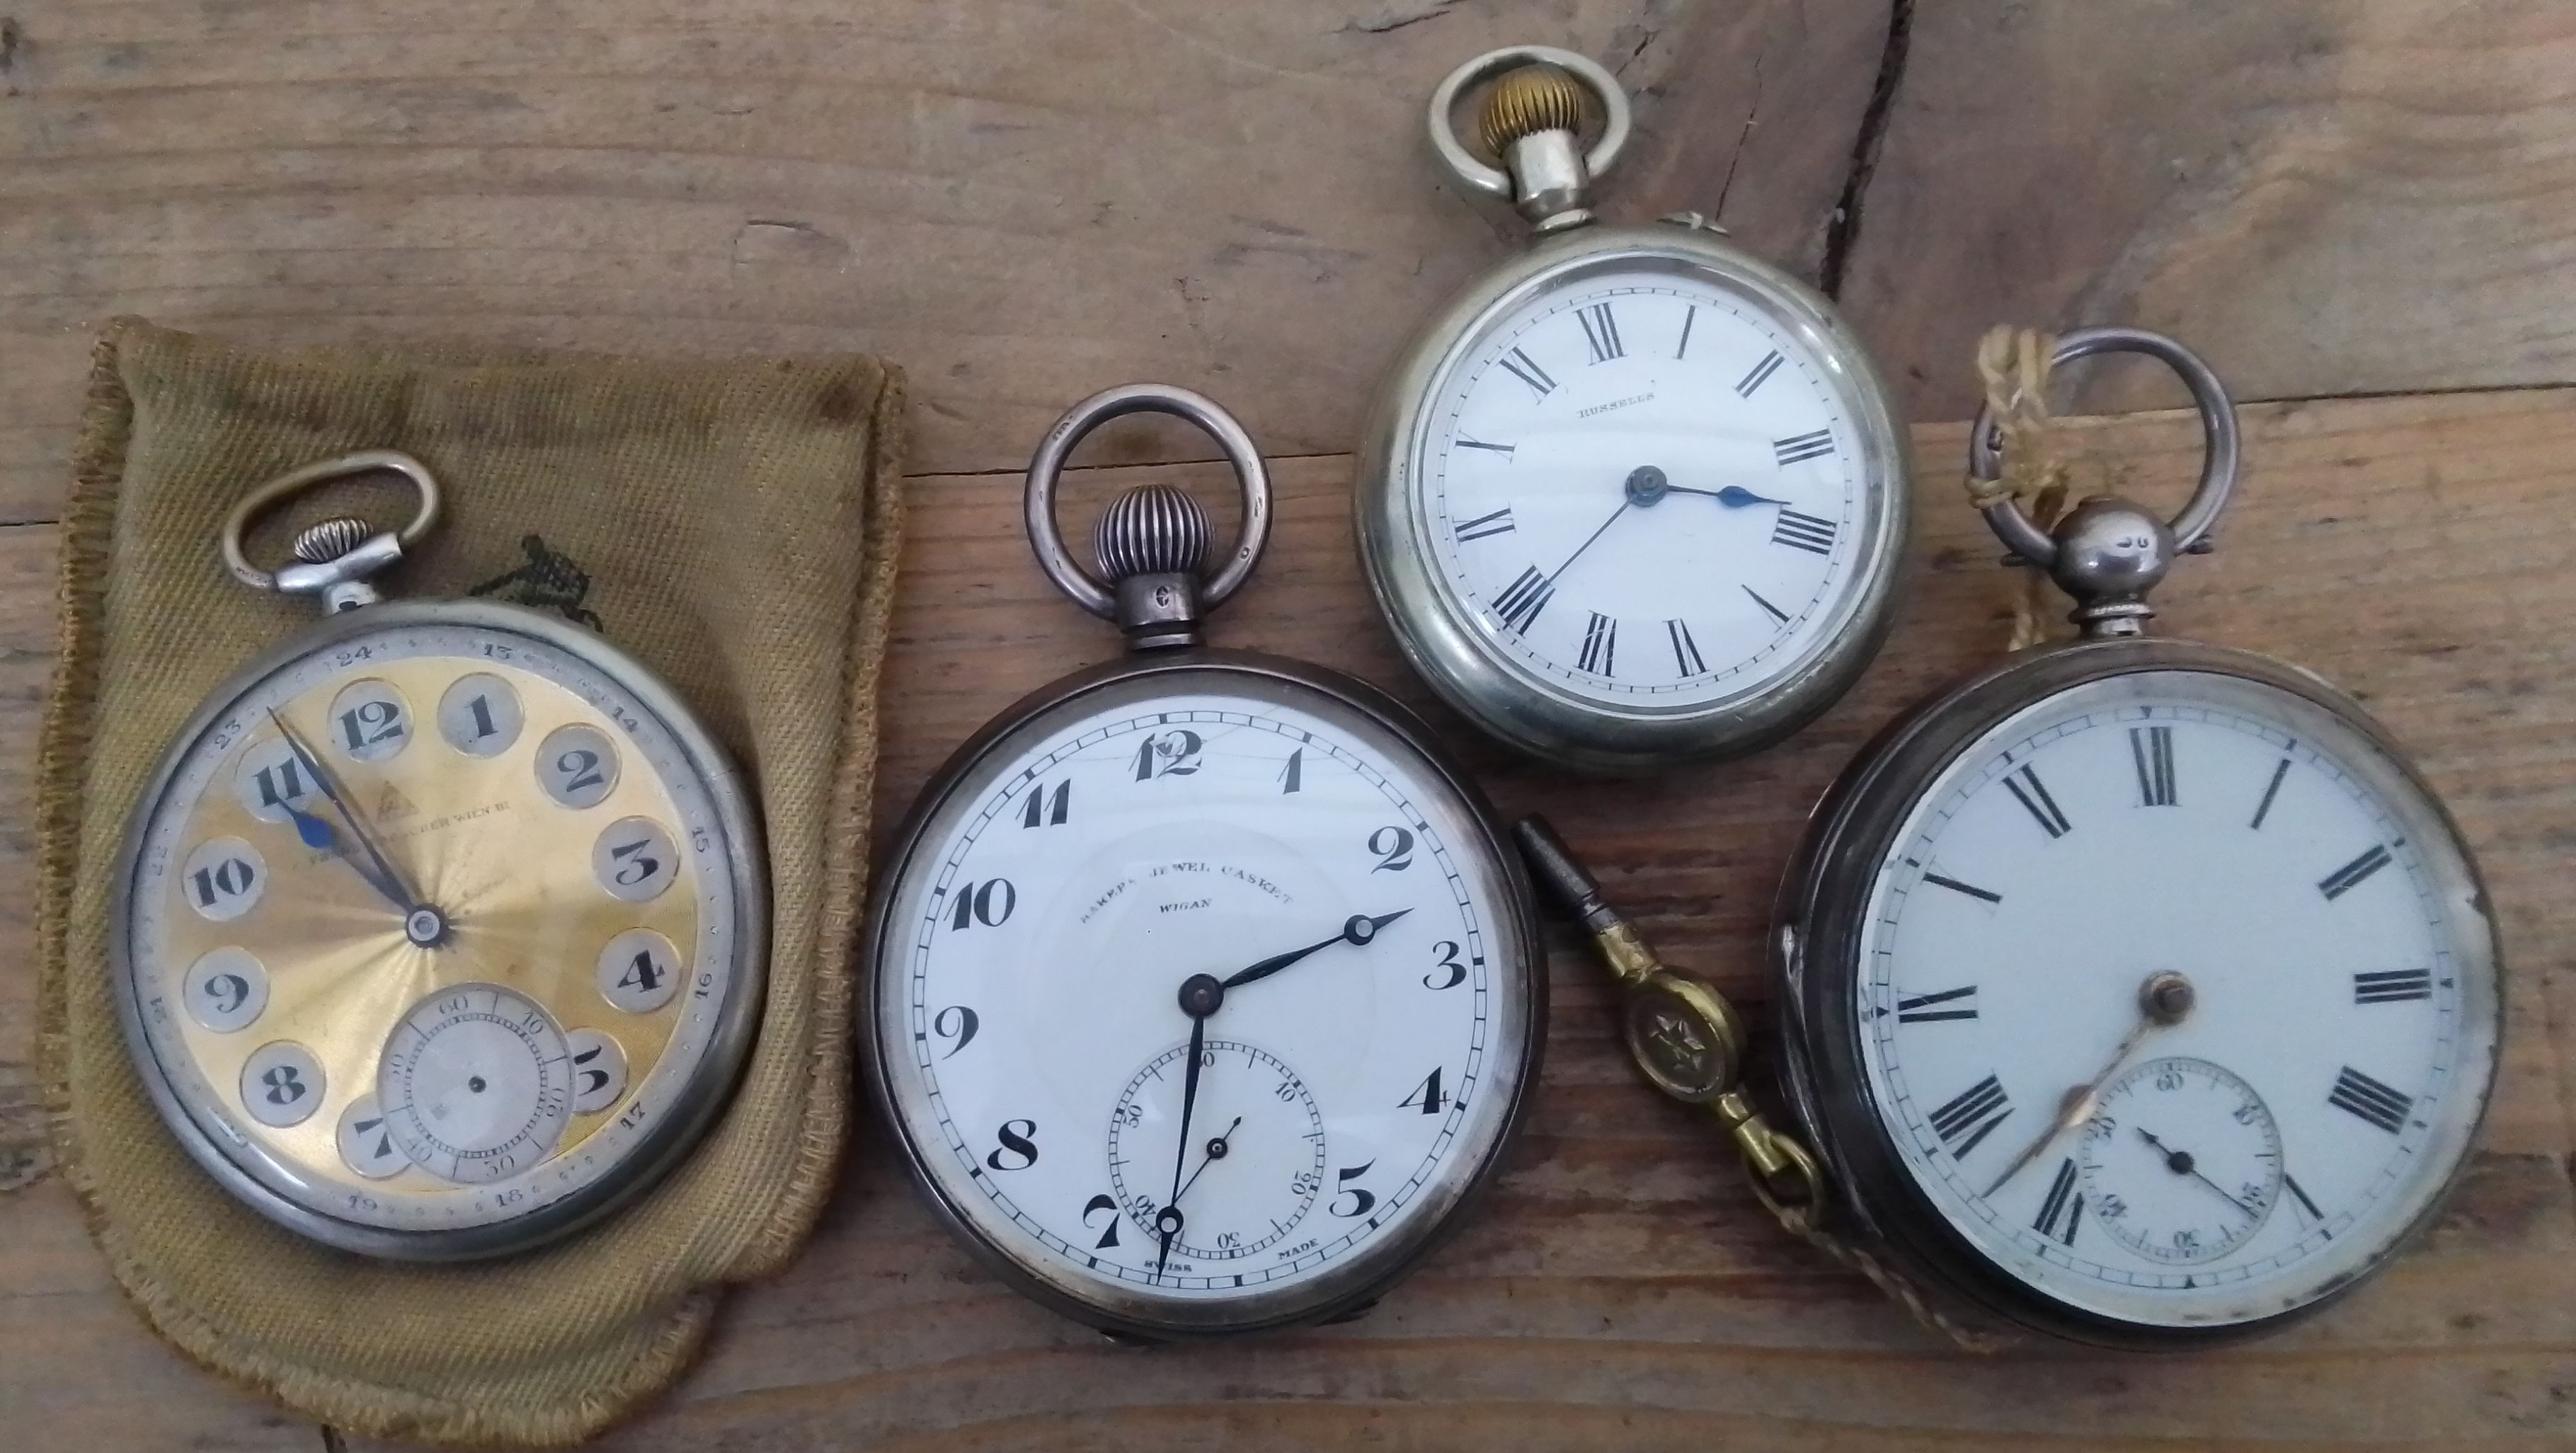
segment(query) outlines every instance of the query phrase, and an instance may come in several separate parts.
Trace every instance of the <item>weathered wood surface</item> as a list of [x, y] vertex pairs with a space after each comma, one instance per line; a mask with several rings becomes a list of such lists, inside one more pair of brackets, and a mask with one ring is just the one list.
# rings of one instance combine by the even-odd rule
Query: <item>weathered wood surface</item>
[[[2555, 0], [2426, 3], [2422, 0], [2127, 0], [2037, 5], [2020, 0], [1912, 0], [1899, 79], [1849, 252], [1842, 296], [1924, 418], [1964, 418], [1974, 406], [1973, 376], [1959, 366], [1981, 329], [1999, 318], [2046, 326], [2121, 322], [2166, 329], [2199, 347], [2244, 398], [2295, 397], [2560, 382], [2576, 377], [2576, 291], [2564, 286], [2576, 236], [2576, 8]], [[2085, 401], [2107, 412], [2137, 406], [2138, 393], [2110, 379]]]
[[[2576, 903], [2564, 890], [2576, 805], [2564, 744], [2576, 716], [2576, 535], [2563, 528], [2576, 443], [2576, 390], [2251, 408], [2247, 489], [2215, 556], [2190, 560], [2165, 590], [2166, 628], [2295, 658], [2353, 688], [2415, 748], [2484, 859], [2504, 922], [2512, 1019], [2505, 1073], [2469, 1184], [2432, 1238], [2327, 1318], [2236, 1352], [2169, 1360], [2038, 1350], [1985, 1361], [1948, 1351], [1871, 1290], [1765, 1222], [1706, 1124], [1635, 1083], [1614, 1040], [1597, 968], [1560, 943], [1548, 1070], [1510, 1173], [1467, 1231], [1360, 1324], [1223, 1347], [1119, 1350], [1003, 1291], [932, 1224], [873, 1123], [861, 1132], [826, 1224], [789, 1274], [734, 1298], [704, 1359], [665, 1403], [606, 1440], [614, 1448], [1295, 1448], [1353, 1442], [1397, 1448], [2338, 1446], [2567, 1447], [2576, 1424]], [[1748, 762], [1648, 784], [1577, 785], [1466, 746], [1504, 811], [1549, 811], [1667, 952], [1750, 1000], [1763, 996], [1753, 950], [1777, 872], [1807, 806], [1879, 721], [1999, 647], [2004, 586], [1989, 538], [1951, 492], [1961, 429], [1922, 429], [1924, 523], [1906, 618], [1860, 690], [1796, 742]], [[314, 1447], [317, 1431], [180, 1364], [118, 1301], [57, 1177], [0, 1194], [0, 1412], [24, 1447]], [[917, 480], [887, 697], [880, 833], [959, 737], [1029, 687], [1114, 649], [1109, 632], [1050, 593], [1016, 533], [1016, 480], [985, 475]], [[1358, 584], [1347, 533], [1346, 458], [1280, 460], [1281, 513], [1269, 560], [1215, 628], [1220, 641], [1331, 660], [1421, 703]], [[0, 531], [0, 809], [23, 822], [24, 772], [49, 630], [48, 529]], [[2145, 490], [2171, 492], [2191, 468], [2188, 424], [2152, 416], [2089, 434], [2103, 457], [2136, 463]], [[0, 964], [27, 962], [24, 835], [0, 842]], [[0, 974], [0, 1075], [23, 1074], [29, 1042], [25, 974]], [[1076, 495], [1094, 501], [1140, 471], [1086, 471]], [[1132, 436], [1101, 441], [1105, 458], [1157, 448]], [[1152, 475], [1214, 486], [1212, 470], [1182, 465]]]
[[1433, 299], [1519, 245], [1519, 224], [1443, 185], [1417, 133], [1423, 97], [1456, 60], [1508, 40], [1565, 44], [1611, 63], [1637, 94], [1641, 143], [1604, 190], [1611, 216], [1710, 211], [1750, 247], [1837, 286], [1925, 420], [1965, 416], [1965, 343], [1988, 322], [2151, 322], [2200, 343], [2249, 398], [2576, 380], [2576, 295], [2557, 281], [2576, 244], [2576, 10], [2552, 0], [2432, 5], [2416, 0], [2102, 0], [2056, 6], [2001, 0], [1373, 0], [1218, 5], [1167, 0], [714, 0], [475, 0], [418, 8], [372, 0], [0, 0], [0, 522], [52, 516], [89, 336], [126, 310], [273, 343], [367, 343], [437, 336], [636, 351], [876, 349], [913, 370], [921, 470], [1010, 468], [1063, 404], [1107, 383], [1160, 375], [1219, 391], [1280, 454], [1348, 450], [1380, 371]]
[[1751, 245], [1790, 256], [1819, 247], [1877, 70], [1885, 0], [1815, 8], [1790, 0], [1368, 0], [1212, 5], [1173, 0], [716, 0], [479, 0], [412, 8], [371, 0], [0, 0], [0, 521], [51, 517], [90, 333], [120, 311], [264, 342], [361, 343], [432, 336], [635, 351], [880, 351], [913, 371], [917, 470], [1012, 466], [1065, 404], [1109, 383], [1164, 375], [1221, 392], [1275, 452], [1350, 450], [1370, 391], [1411, 321], [1524, 235], [1508, 213], [1479, 212], [1441, 186], [1420, 131], [1428, 91], [1453, 64], [1500, 43], [1543, 40], [1603, 58], [1649, 96], [1621, 213], [1720, 207]]

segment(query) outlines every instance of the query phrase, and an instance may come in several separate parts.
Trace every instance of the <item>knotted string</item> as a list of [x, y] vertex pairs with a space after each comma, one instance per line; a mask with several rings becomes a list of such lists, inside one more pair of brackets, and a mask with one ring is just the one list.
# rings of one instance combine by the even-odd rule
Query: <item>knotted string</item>
[[[1968, 474], [1963, 481], [1971, 502], [1981, 509], [2000, 498], [2014, 499], [2041, 532], [2049, 531], [2063, 512], [2068, 491], [2068, 465], [2053, 445], [2048, 394], [2055, 340], [2034, 330], [1997, 326], [1982, 336], [1975, 356], [1987, 410], [1999, 443], [2000, 471], [1992, 480]], [[2047, 639], [2042, 613], [2047, 583], [2044, 570], [2026, 563], [2017, 575], [2009, 650], [2020, 651]]]

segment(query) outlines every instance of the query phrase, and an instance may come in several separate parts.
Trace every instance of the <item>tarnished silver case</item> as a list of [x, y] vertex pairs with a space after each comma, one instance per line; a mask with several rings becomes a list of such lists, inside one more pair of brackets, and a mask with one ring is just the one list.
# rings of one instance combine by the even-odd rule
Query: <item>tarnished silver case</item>
[[[1347, 1318], [1363, 1311], [1447, 1239], [1498, 1174], [1515, 1139], [1537, 1081], [1545, 1039], [1548, 966], [1525, 871], [1481, 791], [1408, 708], [1363, 682], [1333, 670], [1265, 653], [1194, 646], [1113, 660], [1059, 679], [1020, 699], [959, 746], [918, 796], [881, 867], [864, 950], [858, 1028], [869, 1059], [864, 1073], [884, 1121], [895, 1133], [918, 1186], [942, 1224], [1011, 1287], [1056, 1312], [1114, 1335], [1160, 1341], [1234, 1335]], [[1117, 685], [1166, 679], [1177, 692], [1192, 677], [1229, 677], [1251, 693], [1322, 699], [1336, 710], [1366, 716], [1416, 754], [1458, 798], [1479, 830], [1475, 850], [1489, 856], [1504, 886], [1496, 926], [1498, 948], [1510, 953], [1524, 987], [1516, 1005], [1522, 1073], [1503, 1114], [1492, 1151], [1445, 1205], [1432, 1210], [1410, 1236], [1305, 1283], [1219, 1304], [1211, 1317], [1170, 1316], [1168, 1307], [1138, 1299], [1117, 1306], [1077, 1296], [1035, 1274], [986, 1238], [941, 1186], [896, 1099], [880, 1007], [890, 916], [898, 888], [944, 807], [988, 755], [1043, 715]]]
[[[1391, 367], [1364, 437], [1355, 481], [1354, 516], [1360, 561], [1377, 603], [1410, 664], [1446, 702], [1496, 739], [1548, 762], [1594, 773], [1638, 773], [1689, 761], [1741, 756], [1783, 739], [1819, 715], [1856, 681], [1884, 638], [1909, 530], [1908, 442], [1888, 389], [1864, 347], [1818, 292], [1723, 240], [1704, 224], [1674, 220], [1639, 226], [1581, 226], [1548, 237], [1471, 285], [1430, 318]], [[1616, 706], [1571, 695], [1510, 663], [1438, 579], [1417, 494], [1425, 405], [1486, 319], [1543, 292], [1612, 267], [1688, 273], [1741, 297], [1796, 329], [1803, 344], [1845, 383], [1853, 400], [1865, 496], [1854, 559], [1857, 581], [1808, 652], [1783, 677], [1716, 701], [1687, 707]]]
[[[1889, 725], [1854, 761], [1819, 804], [1777, 897], [1770, 948], [1779, 1016], [1781, 1076], [1793, 1109], [1840, 1191], [1835, 1213], [1929, 1288], [2020, 1326], [2084, 1343], [2134, 1350], [2183, 1350], [2265, 1333], [2326, 1308], [2375, 1271], [2434, 1220], [2457, 1183], [2492, 1090], [2503, 1024], [2496, 928], [2483, 882], [2452, 818], [2392, 737], [2353, 700], [2312, 673], [2258, 654], [2187, 641], [2130, 637], [2077, 641], [2008, 659], [1955, 685]], [[1858, 979], [1861, 919], [1876, 873], [1915, 803], [1956, 756], [1992, 727], [2044, 698], [2088, 682], [2135, 672], [2209, 673], [2277, 691], [2333, 716], [2375, 748], [2381, 760], [2366, 772], [2406, 823], [2457, 922], [2478, 927], [2476, 973], [2465, 973], [2463, 1061], [2482, 1076], [2475, 1115], [2456, 1125], [2442, 1144], [2458, 1157], [2450, 1181], [2385, 1251], [2329, 1294], [2286, 1312], [2226, 1325], [2176, 1328], [2105, 1317], [2041, 1297], [1999, 1270], [1960, 1235], [1918, 1187], [1884, 1130], [1862, 1067]]]
[[[262, 1217], [338, 1249], [403, 1261], [461, 1261], [516, 1253], [561, 1238], [608, 1215], [652, 1186], [690, 1150], [726, 1104], [749, 1054], [765, 997], [770, 904], [764, 839], [753, 799], [726, 754], [682, 700], [643, 664], [590, 631], [518, 606], [484, 600], [397, 600], [328, 615], [244, 666], [210, 694], [179, 730], [128, 816], [111, 886], [108, 954], [119, 1018], [138, 1076], [181, 1147], [209, 1175]], [[741, 895], [734, 946], [738, 969], [700, 1065], [671, 1098], [686, 1110], [665, 1120], [637, 1148], [628, 1167], [542, 1209], [503, 1223], [445, 1230], [397, 1231], [327, 1216], [295, 1203], [275, 1188], [295, 1174], [218, 1114], [200, 1114], [183, 1103], [148, 1041], [132, 958], [131, 905], [144, 827], [185, 753], [245, 692], [281, 668], [352, 638], [413, 625], [462, 626], [527, 637], [592, 663], [652, 712], [681, 746], [704, 785], [725, 835], [724, 853]], [[218, 1146], [218, 1135], [250, 1156], [259, 1168], [245, 1168]]]

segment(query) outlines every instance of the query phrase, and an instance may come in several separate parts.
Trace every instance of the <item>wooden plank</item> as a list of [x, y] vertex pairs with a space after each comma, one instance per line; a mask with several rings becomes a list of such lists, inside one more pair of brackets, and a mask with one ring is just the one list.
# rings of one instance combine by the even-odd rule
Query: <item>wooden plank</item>
[[[2239, 1353], [2168, 1361], [2046, 1353], [1981, 1362], [1946, 1353], [1867, 1288], [1769, 1227], [1701, 1121], [1649, 1096], [1625, 1070], [1595, 967], [1571, 951], [1557, 956], [1551, 1057], [1528, 1140], [1486, 1215], [1363, 1323], [1241, 1347], [1115, 1350], [997, 1288], [930, 1222], [876, 1127], [864, 1133], [829, 1221], [792, 1276], [737, 1298], [707, 1359], [670, 1401], [609, 1446], [675, 1450], [726, 1437], [786, 1448], [886, 1441], [905, 1447], [1165, 1447], [1218, 1435], [1273, 1447], [1368, 1435], [1404, 1447], [1631, 1446], [1642, 1440], [1909, 1447], [2006, 1439], [2087, 1447], [2113, 1440], [2496, 1442], [2576, 1434], [2564, 1370], [2576, 1345], [2576, 1197], [2570, 1189], [2567, 1057], [2565, 946], [2576, 941], [2553, 834], [2576, 830], [2576, 796], [2555, 746], [2576, 706], [2553, 601], [2575, 591], [2576, 538], [2527, 528], [2576, 437], [2576, 393], [2251, 410], [2252, 476], [2220, 554], [2191, 562], [2167, 591], [2169, 628], [2290, 655], [2357, 689], [2419, 750], [2484, 854], [2515, 956], [2516, 1036], [2475, 1179], [2432, 1244], [2329, 1318]], [[1998, 649], [2002, 583], [1991, 538], [1951, 493], [1961, 429], [1920, 430], [1926, 510], [1912, 603], [1877, 667], [1854, 697], [1784, 750], [1656, 785], [1582, 786], [1469, 747], [1501, 807], [1549, 811], [1663, 947], [1750, 1000], [1763, 996], [1756, 946], [1778, 870], [1809, 804], [1877, 722]], [[924, 480], [915, 493], [880, 805], [889, 820], [970, 728], [1067, 664], [1110, 655], [1108, 632], [1052, 595], [1015, 531], [1013, 480]], [[1213, 632], [1222, 643], [1323, 657], [1427, 706], [1374, 620], [1347, 544], [1346, 460], [1283, 461], [1275, 553]], [[2182, 419], [2106, 425], [2097, 437], [2152, 490], [2188, 476], [2195, 439]], [[1222, 490], [1213, 469], [1094, 474], [1086, 499], [1146, 476]]]
[[[2576, 535], [2532, 526], [2564, 510], [2563, 462], [2576, 447], [2576, 390], [2249, 409], [2248, 487], [2217, 555], [2189, 560], [2165, 591], [2166, 627], [2295, 658], [2357, 690], [2420, 754], [2482, 854], [2506, 928], [2514, 1022], [2504, 1078], [2471, 1183], [2429, 1243], [2329, 1317], [2234, 1353], [2168, 1360], [2049, 1351], [1981, 1361], [1947, 1351], [1869, 1289], [1764, 1222], [1704, 1121], [1650, 1095], [1625, 1068], [1595, 967], [1560, 941], [1549, 1063], [1530, 1129], [1497, 1195], [1465, 1233], [1362, 1323], [1237, 1345], [1140, 1351], [1112, 1347], [1002, 1290], [935, 1227], [870, 1119], [815, 1243], [788, 1274], [735, 1297], [705, 1358], [665, 1403], [607, 1440], [610, 1447], [1159, 1448], [1225, 1441], [1262, 1450], [1366, 1438], [1405, 1448], [1702, 1445], [1952, 1448], [1967, 1446], [2563, 1446], [2576, 1432], [2576, 1191], [2568, 1177], [2576, 1049], [2576, 910], [2561, 886], [2576, 804], [2559, 745], [2576, 713], [2575, 651], [2557, 625], [2576, 604]], [[1960, 429], [1919, 430], [1925, 507], [1912, 595], [1896, 636], [1856, 694], [1794, 743], [1745, 763], [1612, 787], [1566, 782], [1462, 741], [1504, 811], [1548, 810], [1670, 955], [1751, 1000], [1764, 989], [1753, 953], [1780, 862], [1814, 796], [1890, 712], [1998, 649], [2004, 584], [1990, 539], [1951, 493]], [[917, 480], [887, 698], [879, 836], [958, 738], [1030, 687], [1115, 649], [1111, 633], [1050, 593], [1018, 535], [1016, 481], [985, 476]], [[0, 1198], [0, 1260], [0, 1288], [39, 1285], [95, 1313], [60, 1330], [0, 1317], [0, 1401], [20, 1397], [21, 1348], [44, 1336], [43, 1446], [117, 1438], [141, 1385], [167, 1418], [237, 1428], [261, 1406], [179, 1366], [107, 1292], [57, 1183]], [[1279, 460], [1280, 517], [1270, 559], [1214, 629], [1220, 642], [1332, 660], [1420, 704], [1358, 584], [1347, 533], [1347, 458]], [[2161, 496], [2189, 473], [2192, 438], [2183, 420], [2157, 416], [2102, 425], [2085, 436]], [[1082, 472], [1067, 517], [1143, 476], [1216, 488], [1214, 470], [1190, 467]], [[47, 617], [50, 592], [0, 569], [0, 623]], [[0, 1001], [0, 1058], [24, 1052], [24, 998]], [[23, 922], [0, 919], [0, 961], [25, 963]], [[25, 757], [25, 722], [0, 714], [0, 740]]]
[[[1915, 0], [1901, 78], [1862, 206], [1842, 296], [1923, 419], [1966, 417], [1977, 397], [1968, 361], [1977, 333], [1991, 324], [2143, 323], [2191, 340], [2246, 399], [2562, 382], [2576, 378], [2576, 300], [2562, 282], [2576, 235], [2576, 9], [2544, 0], [2433, 6], [2410, 0], [2325, 0], [2249, 5], [2212, 0], [2036, 5], [2017, 0]], [[2127, 372], [2084, 396], [2086, 406], [2111, 412], [2165, 399]]]
[[[1420, 128], [1429, 90], [1459, 60], [1509, 41], [1559, 43], [1616, 63], [1650, 98], [1622, 214], [1720, 209], [1752, 244], [1789, 253], [1820, 232], [1867, 97], [1887, 5], [1871, 0], [1810, 20], [1797, 0], [1715, 5], [1696, 0], [1328, 0], [1328, 4], [1207, 6], [1163, 0], [884, 0], [859, 8], [837, 0], [473, 0], [399, 15], [381, 0], [134, 1], [18, 10], [0, 57], [0, 258], [0, 521], [51, 518], [94, 326], [123, 311], [266, 343], [369, 343], [428, 337], [630, 351], [880, 351], [912, 372], [917, 470], [1012, 468], [1065, 403], [1116, 381], [1166, 376], [1223, 390], [1269, 450], [1298, 455], [1351, 449], [1377, 378], [1416, 318], [1525, 235], [1506, 212], [1472, 207], [1440, 183]], [[1180, 458], [1213, 458], [1204, 442], [1174, 435]]]
[[38, 719], [54, 649], [55, 529], [0, 526], [0, 966], [0, 1154], [0, 1418], [14, 1447], [313, 1449], [319, 1438], [314, 1424], [238, 1392], [154, 1342], [127, 1304], [83, 1231], [74, 1198], [52, 1171], [33, 1063], [33, 851], [30, 786]]

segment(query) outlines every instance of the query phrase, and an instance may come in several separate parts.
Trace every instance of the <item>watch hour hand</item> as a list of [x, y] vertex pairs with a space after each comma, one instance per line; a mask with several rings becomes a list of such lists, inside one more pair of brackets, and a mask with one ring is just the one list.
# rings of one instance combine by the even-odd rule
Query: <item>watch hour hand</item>
[[[340, 855], [374, 888], [408, 916], [421, 906], [422, 901], [375, 843], [327, 767], [273, 706], [268, 713], [296, 758], [347, 825], [373, 867], [361, 867], [355, 859]], [[309, 847], [338, 853], [337, 835], [326, 820], [288, 805], [287, 809], [296, 826], [299, 838]]]
[[1758, 494], [1741, 486], [1730, 485], [1714, 491], [1680, 486], [1667, 486], [1669, 492], [1712, 498], [1728, 508], [1743, 508], [1761, 504], [1784, 505], [1787, 501]]

